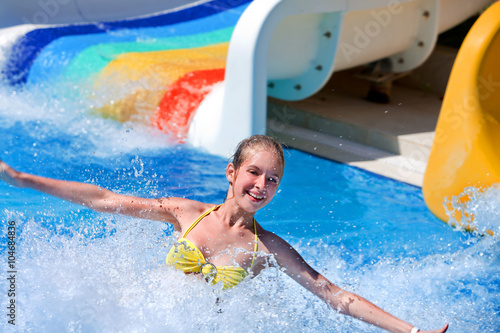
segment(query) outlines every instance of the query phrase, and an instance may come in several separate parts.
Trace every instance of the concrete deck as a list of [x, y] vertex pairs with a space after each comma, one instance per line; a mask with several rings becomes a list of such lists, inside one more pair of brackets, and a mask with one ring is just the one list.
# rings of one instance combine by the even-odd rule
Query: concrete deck
[[361, 168], [378, 174], [414, 185], [421, 186], [434, 137], [434, 133], [446, 85], [456, 53], [455, 49], [437, 47], [427, 62], [407, 76], [395, 82], [392, 88], [391, 101], [387, 104], [378, 104], [365, 99], [369, 86], [369, 82], [355, 77], [356, 69], [335, 73], [329, 83], [317, 94], [305, 100], [297, 102], [286, 102], [269, 99], [268, 104], [268, 133], [276, 137], [290, 147]]

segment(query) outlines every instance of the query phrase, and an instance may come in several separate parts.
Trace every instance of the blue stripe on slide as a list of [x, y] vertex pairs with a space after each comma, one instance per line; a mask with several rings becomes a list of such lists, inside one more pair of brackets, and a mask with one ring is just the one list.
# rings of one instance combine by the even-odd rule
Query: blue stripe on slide
[[194, 20], [216, 14], [251, 2], [251, 0], [216, 0], [207, 3], [173, 12], [145, 18], [108, 22], [96, 24], [71, 25], [67, 26], [33, 30], [22, 37], [13, 45], [11, 55], [3, 72], [5, 76], [10, 84], [21, 84], [26, 82], [29, 70], [40, 51], [53, 41], [64, 36], [73, 35], [98, 34], [122, 29], [133, 28], [148, 28], [162, 26], [168, 26], [183, 22]]

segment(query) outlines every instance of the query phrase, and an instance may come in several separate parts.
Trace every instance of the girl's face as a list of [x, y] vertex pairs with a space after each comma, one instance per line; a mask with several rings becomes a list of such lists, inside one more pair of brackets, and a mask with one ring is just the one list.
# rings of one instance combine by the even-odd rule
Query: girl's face
[[258, 150], [236, 170], [232, 163], [227, 166], [227, 177], [232, 186], [233, 196], [241, 208], [248, 212], [255, 212], [269, 203], [274, 196], [279, 185], [283, 171], [281, 163], [276, 153], [263, 150]]

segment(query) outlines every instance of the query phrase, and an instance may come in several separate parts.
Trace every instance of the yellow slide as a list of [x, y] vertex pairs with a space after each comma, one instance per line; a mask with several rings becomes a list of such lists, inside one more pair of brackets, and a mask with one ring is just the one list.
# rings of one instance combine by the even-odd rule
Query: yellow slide
[[[436, 134], [425, 175], [423, 185], [424, 199], [429, 209], [439, 218], [444, 221], [448, 220], [444, 206], [444, 200], [461, 194], [466, 187], [473, 186], [480, 188], [485, 188], [500, 182], [500, 1], [487, 9], [474, 24], [461, 46], [452, 70], [436, 128]], [[455, 218], [460, 221], [460, 212], [456, 212]]]

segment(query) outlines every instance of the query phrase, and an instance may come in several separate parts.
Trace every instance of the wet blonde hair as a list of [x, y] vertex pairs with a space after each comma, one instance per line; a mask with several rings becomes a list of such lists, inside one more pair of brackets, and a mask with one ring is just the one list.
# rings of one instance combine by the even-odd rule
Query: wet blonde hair
[[281, 145], [278, 141], [271, 137], [264, 135], [254, 135], [246, 139], [245, 139], [239, 143], [233, 156], [231, 160], [235, 170], [237, 171], [243, 163], [249, 159], [251, 155], [252, 155], [259, 150], [267, 150], [272, 151], [278, 156], [282, 168], [282, 172], [284, 171], [285, 161], [283, 149]]

